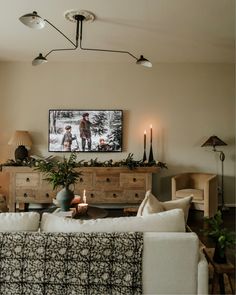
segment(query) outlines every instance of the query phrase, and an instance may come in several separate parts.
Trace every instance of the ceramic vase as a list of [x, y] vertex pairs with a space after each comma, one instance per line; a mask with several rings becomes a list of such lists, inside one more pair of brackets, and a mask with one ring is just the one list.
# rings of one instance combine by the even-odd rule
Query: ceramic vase
[[58, 192], [56, 198], [62, 211], [69, 211], [70, 209], [71, 203], [74, 197], [74, 192], [70, 190], [71, 189], [64, 187], [66, 188], [64, 188]]
[[220, 247], [219, 243], [217, 242], [215, 246], [214, 254], [213, 257], [213, 261], [219, 264], [223, 264], [227, 262], [225, 251], [225, 249], [222, 250]]

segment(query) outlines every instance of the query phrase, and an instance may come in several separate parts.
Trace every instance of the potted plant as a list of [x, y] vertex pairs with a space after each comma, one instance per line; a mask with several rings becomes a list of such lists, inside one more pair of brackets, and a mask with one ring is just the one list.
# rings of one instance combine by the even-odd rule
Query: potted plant
[[40, 160], [36, 168], [35, 169], [45, 174], [45, 180], [52, 184], [54, 190], [59, 187], [63, 189], [58, 192], [56, 197], [62, 211], [68, 211], [71, 203], [74, 197], [74, 193], [71, 189], [71, 185], [73, 185], [79, 180], [81, 173], [74, 168], [78, 167], [76, 160], [77, 157], [75, 153], [71, 153], [69, 158], [64, 157], [62, 161], [60, 160], [49, 160], [51, 161], [44, 160]]
[[213, 260], [218, 263], [225, 263], [227, 262], [226, 255], [226, 250], [228, 247], [232, 247], [235, 243], [235, 234], [234, 232], [230, 232], [228, 229], [224, 228], [223, 222], [222, 215], [221, 211], [218, 211], [213, 218], [205, 218], [206, 223], [207, 227], [204, 231], [205, 235], [212, 239], [215, 243], [215, 249], [213, 257]]

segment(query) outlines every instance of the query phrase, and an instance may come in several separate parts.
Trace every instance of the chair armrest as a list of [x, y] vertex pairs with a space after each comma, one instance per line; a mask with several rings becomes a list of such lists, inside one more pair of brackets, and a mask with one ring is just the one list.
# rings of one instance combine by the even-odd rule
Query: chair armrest
[[215, 215], [217, 211], [218, 207], [218, 195], [217, 188], [218, 184], [217, 177], [218, 176], [214, 175], [210, 177], [209, 177], [206, 182], [204, 186], [204, 201], [206, 208], [210, 208], [206, 211], [209, 212], [209, 216], [207, 217], [211, 217]]

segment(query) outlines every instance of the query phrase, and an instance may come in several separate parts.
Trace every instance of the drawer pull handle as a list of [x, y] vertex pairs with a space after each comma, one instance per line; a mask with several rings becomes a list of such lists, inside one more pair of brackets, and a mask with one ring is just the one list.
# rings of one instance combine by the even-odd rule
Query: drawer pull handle
[[83, 182], [83, 178], [80, 178], [80, 182]]
[[90, 194], [91, 198], [94, 198], [95, 197], [93, 193]]
[[24, 197], [26, 198], [27, 197], [27, 193], [24, 193]]
[[105, 180], [108, 182], [110, 182], [110, 179], [108, 178]]
[[136, 182], [137, 179], [135, 178], [133, 178], [133, 182]]
[[116, 198], [117, 197], [116, 193], [113, 193], [113, 197]]
[[46, 193], [46, 197], [48, 198], [49, 197], [49, 193]]
[[135, 197], [138, 198], [139, 197], [138, 193], [135, 193]]
[[30, 182], [30, 180], [27, 176], [26, 181], [26, 182]]

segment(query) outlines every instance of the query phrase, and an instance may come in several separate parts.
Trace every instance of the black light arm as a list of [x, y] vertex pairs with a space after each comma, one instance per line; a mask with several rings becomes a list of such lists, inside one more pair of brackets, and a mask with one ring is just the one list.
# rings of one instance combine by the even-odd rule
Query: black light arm
[[80, 31], [79, 35], [76, 36], [76, 40], [78, 43], [78, 36], [79, 38], [79, 46], [81, 50], [94, 51], [107, 52], [120, 53], [124, 53], [129, 55], [135, 59], [138, 60], [138, 58], [129, 52], [128, 51], [118, 50], [103, 49], [93, 48], [86, 48], [82, 46], [82, 39], [83, 23], [84, 17], [80, 15], [79, 15], [74, 18], [77, 20], [77, 28], [78, 30], [80, 24]]
[[45, 58], [53, 52], [58, 51], [72, 50], [76, 50], [78, 47], [79, 46], [72, 41], [61, 31], [56, 27], [49, 21], [46, 19], [43, 20], [46, 22], [62, 35], [64, 37], [75, 47], [71, 48], [65, 48], [53, 49], [50, 51], [44, 56]]
[[60, 30], [56, 27], [49, 21], [46, 19], [43, 20], [48, 23], [50, 25], [56, 30], [69, 41], [72, 45], [76, 47], [76, 44], [72, 41]]

